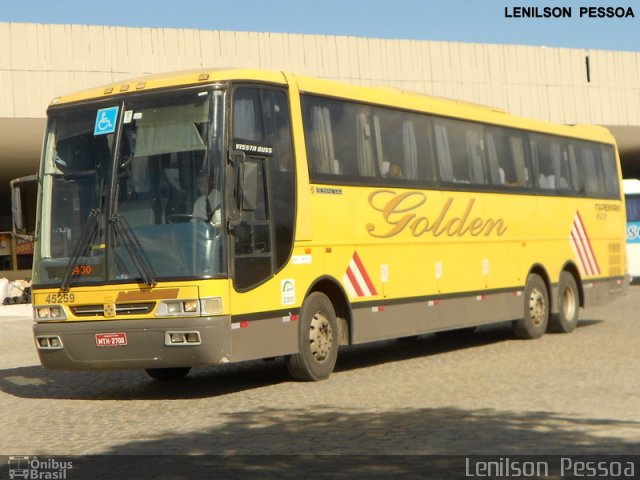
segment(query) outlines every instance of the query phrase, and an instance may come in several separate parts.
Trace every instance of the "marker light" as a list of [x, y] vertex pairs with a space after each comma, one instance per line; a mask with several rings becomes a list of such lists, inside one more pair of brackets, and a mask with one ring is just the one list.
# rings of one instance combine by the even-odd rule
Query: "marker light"
[[200, 300], [202, 314], [207, 315], [218, 315], [223, 313], [222, 298], [220, 297], [210, 297], [208, 298], [204, 298]]

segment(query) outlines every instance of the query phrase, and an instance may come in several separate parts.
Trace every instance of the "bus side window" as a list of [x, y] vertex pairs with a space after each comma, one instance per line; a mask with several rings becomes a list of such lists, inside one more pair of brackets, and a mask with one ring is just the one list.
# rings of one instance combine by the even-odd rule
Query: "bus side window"
[[322, 103], [321, 100], [314, 97], [302, 96], [302, 105], [304, 117], [304, 127], [306, 142], [306, 148], [310, 171], [313, 179], [313, 174], [327, 174], [336, 173], [334, 166], [337, 162], [335, 159], [335, 149], [333, 135], [333, 131], [331, 127], [331, 113], [328, 106]]
[[569, 143], [569, 157], [573, 187], [577, 194], [589, 196], [600, 196], [603, 192], [603, 184], [602, 171], [596, 162], [596, 156], [598, 153], [595, 145], [591, 145], [587, 142], [583, 142], [572, 140]]
[[446, 127], [443, 125], [436, 124], [434, 126], [435, 133], [436, 153], [438, 161], [439, 171], [441, 180], [445, 182], [452, 182], [454, 179], [452, 161], [447, 131]]
[[517, 187], [525, 187], [529, 185], [528, 174], [526, 166], [526, 161], [523, 136], [512, 130], [501, 127], [487, 127], [486, 132], [487, 157], [488, 161], [490, 181], [494, 185], [510, 188]]
[[378, 168], [383, 179], [394, 179], [383, 183], [395, 183], [399, 180], [398, 185], [419, 181], [423, 183], [433, 183], [435, 179], [433, 160], [432, 134], [429, 123], [429, 117], [425, 115], [379, 107], [375, 107], [373, 111], [373, 121], [375, 141], [375, 146]]
[[618, 180], [618, 177], [614, 147], [610, 145], [600, 145], [600, 155], [604, 176], [604, 191], [606, 196], [613, 198], [620, 198], [620, 192]]
[[550, 135], [537, 135], [531, 135], [530, 142], [532, 157], [537, 168], [537, 183], [539, 188], [546, 191], [563, 194], [568, 194], [573, 192], [570, 182], [571, 176], [569, 172], [569, 158], [563, 142], [559, 139]]
[[525, 151], [525, 139], [519, 135], [514, 135], [509, 138], [510, 153], [514, 163], [515, 177], [518, 186], [531, 186], [531, 180], [529, 176]]
[[416, 178], [417, 163], [415, 141], [415, 135], [408, 131], [413, 128], [408, 126], [409, 122], [405, 119], [405, 113], [384, 108], [375, 108], [373, 118], [377, 163], [384, 184], [402, 184], [403, 180]]
[[376, 169], [374, 161], [373, 136], [371, 126], [369, 120], [370, 115], [366, 108], [355, 114], [356, 130], [356, 138], [357, 175], [363, 177], [374, 177], [376, 174]]
[[416, 138], [417, 156], [417, 179], [418, 179], [431, 185], [437, 179], [435, 163], [436, 158], [434, 140], [430, 117], [423, 115], [413, 114], [411, 118]]
[[487, 177], [485, 165], [485, 147], [483, 137], [483, 127], [476, 123], [451, 119], [435, 118], [436, 146], [442, 181], [460, 184], [468, 184], [483, 185], [487, 184]]

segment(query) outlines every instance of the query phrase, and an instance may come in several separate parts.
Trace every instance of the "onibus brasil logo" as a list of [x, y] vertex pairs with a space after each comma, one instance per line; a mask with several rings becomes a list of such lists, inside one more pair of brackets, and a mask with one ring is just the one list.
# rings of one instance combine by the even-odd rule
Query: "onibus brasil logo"
[[41, 460], [36, 457], [22, 456], [10, 456], [8, 460], [9, 474], [10, 479], [57, 480], [64, 480], [68, 478], [67, 471], [73, 469], [72, 461], [61, 461], [51, 458], [45, 460]]

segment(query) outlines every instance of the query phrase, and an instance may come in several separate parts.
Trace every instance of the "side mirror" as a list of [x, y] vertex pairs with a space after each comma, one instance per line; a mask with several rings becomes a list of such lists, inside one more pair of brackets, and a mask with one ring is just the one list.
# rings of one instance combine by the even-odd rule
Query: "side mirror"
[[11, 181], [11, 196], [12, 218], [12, 230], [14, 234], [21, 232], [24, 228], [22, 211], [20, 187], [16, 185], [15, 187]]
[[35, 182], [39, 179], [36, 174], [14, 179], [10, 181], [11, 193], [12, 225], [12, 232], [16, 238], [22, 238], [32, 240], [30, 236], [22, 234], [25, 227], [24, 223], [21, 193], [20, 184], [30, 182]]

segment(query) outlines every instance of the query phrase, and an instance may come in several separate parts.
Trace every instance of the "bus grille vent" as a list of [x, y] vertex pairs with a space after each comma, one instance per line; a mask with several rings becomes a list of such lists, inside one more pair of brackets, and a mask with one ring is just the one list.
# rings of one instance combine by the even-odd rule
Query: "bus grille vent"
[[625, 274], [624, 270], [623, 248], [623, 244], [617, 242], [608, 244], [609, 266], [609, 272], [610, 276], [621, 276]]
[[[149, 302], [145, 303], [128, 303], [116, 304], [116, 315], [141, 315], [150, 313], [155, 306], [155, 302]], [[77, 317], [95, 317], [104, 316], [104, 305], [100, 304], [95, 305], [90, 305], [74, 306], [70, 307], [73, 314]]]

